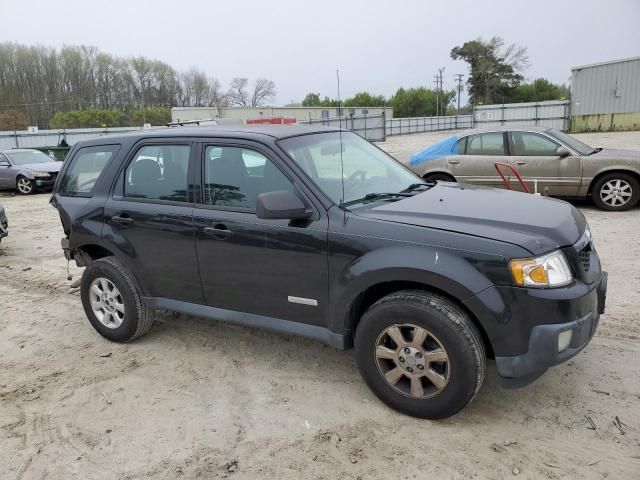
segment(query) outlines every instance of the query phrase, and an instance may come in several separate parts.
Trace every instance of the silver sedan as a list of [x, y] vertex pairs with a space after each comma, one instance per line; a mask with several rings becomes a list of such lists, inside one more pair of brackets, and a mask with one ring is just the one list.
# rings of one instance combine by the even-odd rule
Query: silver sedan
[[63, 163], [54, 160], [40, 151], [31, 149], [15, 149], [11, 150], [0, 151], [0, 189], [15, 189], [20, 193], [26, 195], [30, 194], [40, 189], [45, 189], [52, 188]]
[[[500, 188], [506, 188], [495, 167], [496, 163], [508, 164], [518, 172], [529, 189], [545, 195], [572, 198], [591, 198], [598, 207], [606, 210], [617, 211], [631, 209], [640, 199], [640, 152], [631, 150], [594, 148], [565, 133], [553, 129], [534, 127], [510, 128], [504, 129], [468, 130], [447, 138], [413, 155], [408, 162], [408, 167], [425, 179], [462, 182]], [[512, 185], [518, 185], [516, 176], [506, 167], [502, 167], [505, 176]]]

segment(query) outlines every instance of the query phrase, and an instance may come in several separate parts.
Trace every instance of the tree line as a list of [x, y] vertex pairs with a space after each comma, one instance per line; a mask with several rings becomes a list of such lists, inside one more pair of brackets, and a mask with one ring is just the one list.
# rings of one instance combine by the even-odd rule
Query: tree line
[[[58, 50], [43, 46], [28, 46], [10, 42], [0, 43], [0, 126], [25, 122], [47, 128], [58, 113], [92, 110], [100, 113], [92, 116], [122, 123], [135, 123], [158, 114], [158, 108], [165, 108], [164, 118], [170, 106], [201, 106], [223, 108], [227, 106], [261, 106], [275, 98], [276, 88], [274, 82], [264, 78], [257, 79], [251, 84], [247, 78], [234, 78], [228, 89], [224, 90], [219, 81], [195, 67], [181, 73], [165, 62], [140, 56], [124, 58], [105, 53], [92, 46], [66, 46]], [[63, 115], [58, 118], [58, 124], [68, 119]]]
[[[570, 94], [568, 86], [555, 84], [544, 78], [538, 78], [529, 83], [525, 82], [522, 73], [529, 65], [526, 47], [519, 47], [513, 44], [507, 46], [501, 37], [493, 37], [488, 40], [478, 39], [466, 42], [462, 45], [454, 47], [450, 53], [452, 59], [466, 61], [470, 71], [466, 84], [468, 93], [468, 105], [464, 108], [467, 112], [475, 105], [498, 103], [513, 103], [568, 99]], [[366, 92], [361, 92], [352, 97], [346, 99], [342, 102], [345, 107], [379, 107], [384, 105], [393, 108], [395, 117], [433, 116], [439, 113], [450, 115], [456, 113], [453, 103], [457, 96], [457, 89], [433, 89], [425, 87], [405, 88], [400, 87], [390, 98]], [[339, 100], [325, 96], [323, 99], [319, 93], [309, 93], [302, 102], [302, 106], [333, 107], [339, 106]]]

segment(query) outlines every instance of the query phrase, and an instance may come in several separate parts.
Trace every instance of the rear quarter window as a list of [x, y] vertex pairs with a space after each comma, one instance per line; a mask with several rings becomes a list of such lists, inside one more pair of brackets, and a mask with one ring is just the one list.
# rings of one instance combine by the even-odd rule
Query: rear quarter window
[[69, 166], [66, 170], [60, 185], [60, 193], [68, 195], [78, 195], [82, 196], [91, 195], [97, 181], [111, 160], [119, 149], [121, 145], [104, 145], [106, 146], [86, 147], [79, 149], [71, 160]]

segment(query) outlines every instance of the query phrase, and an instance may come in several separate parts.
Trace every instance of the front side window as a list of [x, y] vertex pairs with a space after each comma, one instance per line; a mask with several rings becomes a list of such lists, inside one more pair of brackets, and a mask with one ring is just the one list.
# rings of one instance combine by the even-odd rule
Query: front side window
[[256, 199], [259, 194], [274, 191], [295, 191], [292, 183], [271, 160], [257, 151], [238, 147], [230, 147], [210, 146], [205, 149], [204, 172], [204, 204], [255, 210], [256, 204]]
[[505, 156], [504, 140], [504, 136], [502, 132], [495, 132], [493, 133], [489, 133], [479, 134], [468, 137], [466, 147], [466, 154], [469, 155]]
[[513, 155], [520, 156], [556, 156], [556, 151], [560, 144], [544, 136], [535, 133], [527, 132], [517, 132], [513, 131], [511, 135], [513, 146]]
[[[397, 193], [421, 181], [420, 179], [387, 154], [352, 132], [332, 132], [298, 136], [285, 139], [278, 142], [282, 147], [328, 197], [338, 204], [352, 202], [374, 193]], [[342, 193], [344, 184], [344, 202]]]
[[125, 171], [124, 196], [130, 198], [150, 199], [183, 202], [187, 202], [188, 178], [188, 169], [190, 150], [190, 145], [148, 145], [140, 149]]
[[87, 147], [79, 149], [71, 160], [67, 169], [61, 182], [60, 191], [62, 194], [73, 195], [87, 195], [91, 193], [98, 179], [112, 158], [120, 147], [120, 145], [105, 145], [107, 146]]

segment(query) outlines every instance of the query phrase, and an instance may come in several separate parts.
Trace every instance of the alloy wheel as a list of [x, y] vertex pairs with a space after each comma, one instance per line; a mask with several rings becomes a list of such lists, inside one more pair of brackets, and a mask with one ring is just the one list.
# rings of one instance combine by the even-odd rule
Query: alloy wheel
[[124, 300], [117, 287], [109, 280], [100, 276], [94, 280], [91, 285], [89, 291], [90, 301], [92, 310], [97, 319], [105, 326], [112, 329], [120, 327], [125, 319], [125, 313]]
[[603, 203], [611, 207], [618, 208], [625, 205], [631, 200], [633, 193], [632, 187], [625, 179], [613, 179], [607, 182], [600, 188], [600, 197]]
[[17, 188], [21, 194], [29, 194], [32, 192], [33, 188], [32, 182], [28, 179], [24, 177], [22, 177], [18, 179], [17, 184]]
[[388, 327], [378, 336], [375, 346], [375, 359], [379, 372], [390, 386], [400, 393], [413, 398], [424, 399], [436, 396], [445, 388], [448, 383], [451, 371], [449, 357], [441, 342], [429, 331], [419, 326], [411, 324], [395, 324]]

